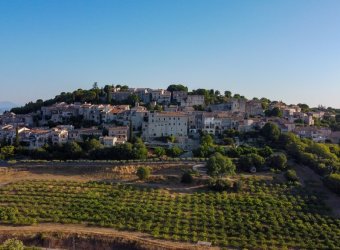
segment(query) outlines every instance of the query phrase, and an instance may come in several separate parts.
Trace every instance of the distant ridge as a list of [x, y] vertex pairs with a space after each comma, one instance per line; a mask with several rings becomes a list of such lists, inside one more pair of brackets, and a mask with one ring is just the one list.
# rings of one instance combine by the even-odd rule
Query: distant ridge
[[18, 106], [18, 105], [12, 102], [8, 101], [0, 101], [0, 114], [4, 113], [3, 112], [11, 110], [13, 108]]

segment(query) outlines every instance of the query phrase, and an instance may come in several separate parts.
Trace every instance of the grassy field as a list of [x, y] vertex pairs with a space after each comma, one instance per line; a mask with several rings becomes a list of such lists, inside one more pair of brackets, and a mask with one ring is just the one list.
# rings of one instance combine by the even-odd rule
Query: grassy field
[[187, 194], [169, 192], [163, 189], [140, 188], [124, 185], [92, 182], [50, 181], [44, 180], [30, 181], [28, 180], [5, 185], [0, 188], [0, 217], [1, 223], [15, 224], [54, 223], [84, 223], [94, 226], [109, 227], [121, 230], [138, 231], [147, 233], [156, 238], [191, 242], [208, 241], [215, 245], [228, 247], [263, 248], [269, 247], [319, 249], [340, 249], [340, 219], [331, 218], [328, 214], [328, 210], [318, 194], [309, 193], [307, 189], [295, 184], [267, 182], [247, 178], [244, 182], [244, 189], [238, 193], [231, 192], [215, 193], [202, 191], [197, 193]]

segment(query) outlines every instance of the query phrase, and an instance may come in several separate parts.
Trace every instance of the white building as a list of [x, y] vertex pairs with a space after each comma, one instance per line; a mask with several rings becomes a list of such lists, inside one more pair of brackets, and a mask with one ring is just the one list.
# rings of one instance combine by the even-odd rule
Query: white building
[[105, 137], [100, 137], [100, 142], [106, 147], [111, 147], [116, 145], [117, 141], [117, 137], [107, 136], [103, 136]]
[[147, 141], [153, 138], [165, 137], [170, 136], [174, 136], [180, 138], [186, 138], [188, 134], [188, 115], [182, 112], [150, 112], [147, 117], [147, 121], [143, 123], [142, 135], [143, 139]]

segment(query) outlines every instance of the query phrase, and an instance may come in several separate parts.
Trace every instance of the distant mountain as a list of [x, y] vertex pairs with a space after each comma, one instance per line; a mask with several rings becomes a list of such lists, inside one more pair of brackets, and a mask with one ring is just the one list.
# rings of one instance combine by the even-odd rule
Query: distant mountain
[[6, 111], [8, 111], [13, 108], [18, 106], [17, 104], [7, 101], [0, 101], [0, 114], [1, 114]]

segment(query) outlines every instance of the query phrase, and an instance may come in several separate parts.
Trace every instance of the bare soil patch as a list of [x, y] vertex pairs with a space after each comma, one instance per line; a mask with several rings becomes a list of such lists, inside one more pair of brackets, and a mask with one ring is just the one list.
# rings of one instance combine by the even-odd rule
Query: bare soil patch
[[[206, 247], [198, 246], [193, 243], [170, 241], [155, 239], [146, 234], [138, 232], [132, 232], [120, 231], [108, 228], [88, 227], [84, 225], [76, 225], [72, 224], [68, 225], [54, 224], [37, 224], [39, 225], [12, 227], [14, 226], [8, 226], [0, 225], [0, 235], [5, 235], [11, 237], [22, 238], [24, 234], [27, 237], [39, 234], [41, 238], [47, 239], [53, 235], [55, 239], [51, 242], [38, 242], [40, 246], [57, 248], [70, 249], [69, 245], [74, 246], [76, 250], [115, 249], [167, 249], [172, 250], [179, 249], [177, 250], [192, 249], [198, 250], [209, 249], [220, 249], [217, 247]], [[129, 244], [130, 247], [124, 248], [122, 246], [117, 248], [117, 242]], [[97, 239], [96, 242], [89, 242], [86, 244], [86, 238], [93, 238]], [[118, 238], [123, 239], [124, 240], [117, 241]], [[116, 241], [109, 241], [115, 239]]]
[[313, 172], [309, 167], [302, 165], [296, 165], [295, 169], [301, 181], [301, 184], [315, 192], [317, 194], [321, 194], [325, 197], [325, 201], [326, 205], [332, 209], [332, 211], [333, 215], [339, 218], [340, 218], [340, 197], [328, 189], [323, 183], [320, 176]]

